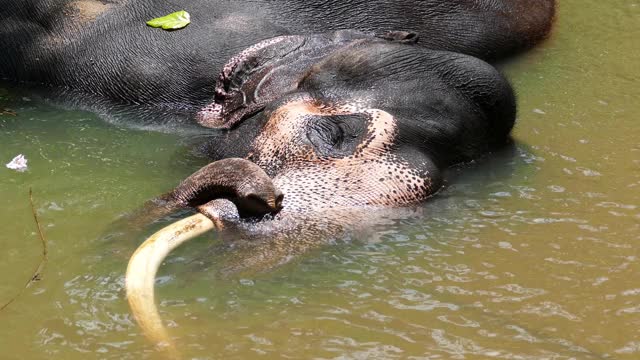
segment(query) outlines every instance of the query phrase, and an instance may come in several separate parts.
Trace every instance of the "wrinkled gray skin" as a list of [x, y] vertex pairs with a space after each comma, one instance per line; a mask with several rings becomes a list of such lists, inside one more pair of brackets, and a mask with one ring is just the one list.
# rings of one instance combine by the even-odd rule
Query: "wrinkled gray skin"
[[[229, 168], [214, 162], [156, 201], [156, 209], [146, 213], [158, 216], [184, 206], [215, 214], [205, 205], [220, 197], [234, 202], [243, 218], [274, 214], [275, 219], [258, 224], [235, 224], [241, 237], [256, 238], [261, 233], [296, 254], [308, 239], [327, 239], [343, 231], [345, 222], [356, 223], [367, 217], [363, 209], [397, 207], [420, 203], [441, 189], [443, 168], [471, 160], [505, 144], [516, 115], [515, 97], [507, 80], [486, 61], [496, 61], [533, 46], [549, 33], [554, 13], [554, 0], [298, 1], [237, 1], [195, 0], [188, 3], [150, 0], [55, 0], [0, 0], [0, 78], [48, 89], [60, 101], [101, 112], [112, 118], [132, 118], [139, 124], [197, 124], [212, 137], [208, 152], [212, 161], [228, 158], [243, 158], [262, 168], [264, 175], [257, 176], [247, 164]], [[144, 21], [185, 7], [192, 14], [192, 24], [183, 30], [168, 32], [146, 27]], [[250, 186], [271, 188], [271, 194], [284, 194], [281, 203], [265, 206], [275, 200], [246, 190], [246, 178], [257, 181]], [[270, 249], [272, 263], [288, 256]]]

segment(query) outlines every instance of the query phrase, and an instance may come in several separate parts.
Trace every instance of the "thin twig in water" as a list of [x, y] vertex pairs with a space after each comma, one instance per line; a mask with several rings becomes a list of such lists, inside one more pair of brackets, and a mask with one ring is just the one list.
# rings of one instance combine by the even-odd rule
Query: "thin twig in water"
[[41, 275], [48, 259], [48, 246], [37, 215], [34, 204], [33, 199], [32, 193], [32, 189], [30, 187], [29, 192], [29, 199], [31, 207], [33, 217], [37, 227], [38, 232], [42, 245], [42, 256], [39, 263], [30, 279], [26, 283], [22, 289], [11, 299], [0, 307], [0, 312], [6, 308], [24, 293], [25, 290], [34, 282], [41, 280]]
[[3, 108], [1, 109], [0, 110], [0, 115], [17, 116], [17, 113], [14, 111], [8, 108]]

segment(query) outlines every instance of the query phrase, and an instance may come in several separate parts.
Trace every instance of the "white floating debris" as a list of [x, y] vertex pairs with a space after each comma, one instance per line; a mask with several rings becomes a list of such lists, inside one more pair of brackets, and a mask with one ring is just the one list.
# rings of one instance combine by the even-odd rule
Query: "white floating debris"
[[58, 211], [62, 211], [65, 209], [56, 203], [55, 202], [51, 202], [49, 205], [48, 209], [51, 210]]
[[544, 115], [547, 113], [542, 110], [537, 108], [533, 110], [534, 113]]
[[12, 162], [7, 163], [6, 166], [7, 168], [18, 171], [19, 172], [23, 172], [27, 170], [27, 160], [23, 154], [19, 154], [10, 161]]
[[500, 248], [509, 250], [518, 251], [514, 248], [513, 248], [512, 244], [508, 242], [504, 241], [500, 242], [499, 241], [498, 245]]

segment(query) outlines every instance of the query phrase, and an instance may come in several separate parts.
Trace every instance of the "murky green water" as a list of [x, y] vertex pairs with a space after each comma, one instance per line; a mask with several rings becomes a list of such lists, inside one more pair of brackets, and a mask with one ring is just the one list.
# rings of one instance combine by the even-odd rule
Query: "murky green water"
[[[554, 35], [547, 43], [505, 67], [519, 94], [520, 112], [514, 147], [468, 168], [452, 170], [450, 188], [422, 208], [423, 215], [380, 223], [375, 235], [317, 249], [273, 271], [224, 275], [217, 262], [229, 254], [203, 256], [216, 237], [206, 236], [177, 251], [162, 268], [157, 292], [162, 313], [186, 358], [388, 358], [629, 359], [640, 359], [640, 126], [640, 4], [636, 1], [564, 1]], [[122, 288], [127, 259], [143, 237], [132, 239], [114, 235], [112, 220], [169, 188], [203, 164], [189, 154], [189, 136], [125, 129], [108, 124], [91, 114], [58, 109], [12, 90], [1, 103], [17, 111], [19, 116], [0, 116], [0, 159], [4, 164], [19, 152], [28, 156], [30, 168], [25, 174], [0, 168], [0, 247], [0, 303], [10, 299], [30, 277], [39, 259], [40, 244], [30, 210], [28, 191], [33, 188], [35, 202], [49, 246], [49, 261], [41, 279], [0, 315], [0, 359], [134, 359], [158, 357], [131, 319]]]

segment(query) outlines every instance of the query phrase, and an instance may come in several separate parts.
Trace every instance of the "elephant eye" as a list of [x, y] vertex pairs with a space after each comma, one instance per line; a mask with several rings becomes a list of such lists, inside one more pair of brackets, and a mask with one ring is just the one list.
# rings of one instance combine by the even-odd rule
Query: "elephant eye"
[[344, 136], [344, 129], [335, 121], [328, 117], [317, 116], [313, 118], [307, 131], [307, 137], [311, 144], [315, 148], [316, 152], [324, 156], [330, 156], [332, 150], [340, 145]]
[[307, 130], [307, 138], [319, 156], [328, 157], [340, 158], [352, 155], [366, 132], [368, 120], [366, 117], [359, 114], [353, 114], [351, 115], [321, 116], [314, 117], [309, 123], [309, 127]]

